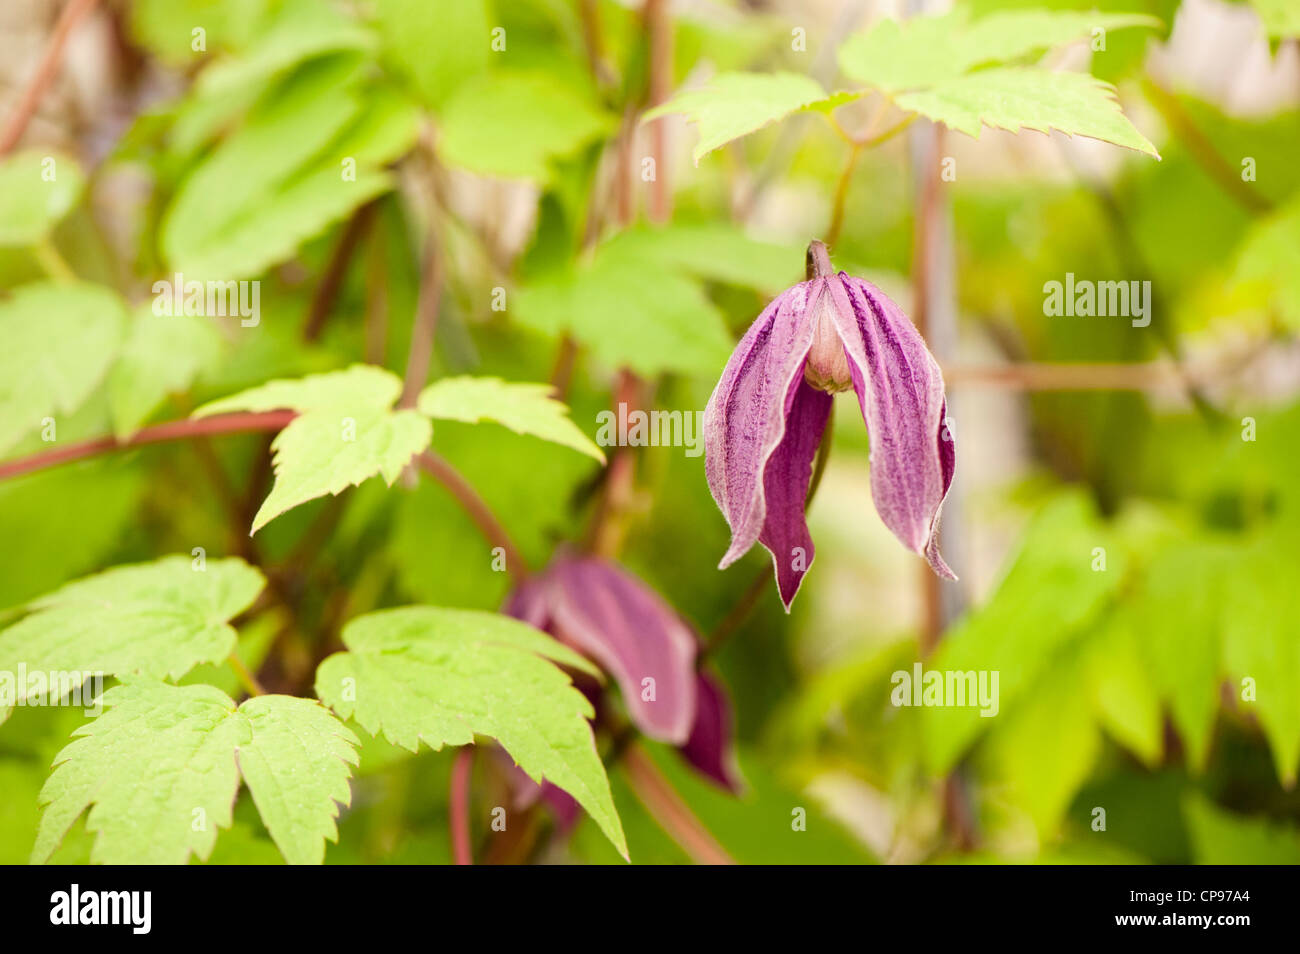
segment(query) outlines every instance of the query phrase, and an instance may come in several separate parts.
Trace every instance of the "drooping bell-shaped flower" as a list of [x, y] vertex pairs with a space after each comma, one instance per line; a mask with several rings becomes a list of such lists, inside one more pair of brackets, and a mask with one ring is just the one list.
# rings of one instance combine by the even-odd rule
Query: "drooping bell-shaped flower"
[[[600, 557], [562, 551], [544, 571], [523, 581], [510, 595], [501, 611], [544, 631], [592, 659], [618, 683], [629, 716], [639, 730], [650, 737], [676, 745], [682, 758], [707, 778], [735, 793], [744, 787], [736, 760], [732, 709], [727, 691], [717, 678], [696, 668], [699, 634], [656, 593], [628, 570]], [[546, 782], [540, 789], [520, 772], [527, 784], [519, 783], [527, 797], [543, 795], [562, 821], [569, 818], [565, 793]], [[582, 677], [576, 683], [590, 698], [599, 716], [603, 710], [600, 687]]]
[[629, 716], [647, 736], [674, 744], [685, 744], [694, 725], [696, 694], [695, 660], [698, 642], [692, 630], [660, 596], [626, 570], [600, 557], [562, 553], [541, 573], [525, 581], [510, 597], [502, 611], [543, 630], [592, 659], [619, 684]]
[[937, 529], [940, 509], [952, 480], [955, 458], [952, 436], [945, 426], [946, 404], [941, 372], [914, 325], [894, 302], [872, 283], [832, 270], [825, 245], [815, 240], [808, 248], [808, 280], [785, 290], [762, 312], [737, 346], [707, 404], [704, 421], [707, 478], [713, 495], [730, 526], [733, 539], [719, 566], [724, 569], [759, 542], [772, 553], [781, 599], [789, 607], [815, 554], [804, 512], [815, 457], [829, 417], [834, 392], [855, 391], [870, 437], [870, 484], [875, 507], [883, 522], [908, 548], [924, 556], [939, 576], [956, 579], [938, 552]]

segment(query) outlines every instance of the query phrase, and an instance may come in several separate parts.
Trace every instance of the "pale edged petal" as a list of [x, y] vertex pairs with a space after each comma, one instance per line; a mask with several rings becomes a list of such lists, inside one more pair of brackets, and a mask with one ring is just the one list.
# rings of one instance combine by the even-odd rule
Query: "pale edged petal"
[[764, 475], [768, 461], [784, 438], [792, 385], [800, 378], [812, 342], [813, 324], [807, 320], [808, 307], [827, 283], [822, 279], [797, 284], [776, 298], [757, 318], [734, 351], [706, 407], [704, 421], [707, 478], [713, 496], [732, 530], [732, 541], [719, 566], [725, 568], [749, 550], [763, 532], [766, 516]]
[[675, 744], [686, 742], [695, 716], [695, 661], [697, 642], [691, 630], [665, 602], [645, 584], [620, 567], [599, 557], [559, 556], [548, 572], [553, 589], [550, 622], [551, 631], [562, 641], [590, 657], [619, 684], [630, 717], [647, 736]]
[[840, 272], [831, 288], [838, 305], [834, 310], [836, 325], [848, 355], [852, 377], [870, 439], [870, 476], [873, 501], [882, 521], [910, 549], [924, 556], [939, 576], [957, 579], [940, 556], [936, 537], [941, 506], [951, 484], [955, 463], [955, 447], [950, 435], [943, 434], [946, 405], [941, 370], [914, 325], [894, 302], [871, 283]]

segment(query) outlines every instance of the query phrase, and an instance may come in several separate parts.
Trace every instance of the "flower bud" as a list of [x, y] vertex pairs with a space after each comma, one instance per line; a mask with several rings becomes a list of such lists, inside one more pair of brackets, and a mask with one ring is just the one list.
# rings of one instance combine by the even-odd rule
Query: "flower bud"
[[814, 335], [804, 370], [804, 378], [812, 387], [832, 394], [852, 389], [853, 384], [847, 355], [831, 314], [831, 310], [834, 306], [831, 294], [823, 291], [813, 308]]

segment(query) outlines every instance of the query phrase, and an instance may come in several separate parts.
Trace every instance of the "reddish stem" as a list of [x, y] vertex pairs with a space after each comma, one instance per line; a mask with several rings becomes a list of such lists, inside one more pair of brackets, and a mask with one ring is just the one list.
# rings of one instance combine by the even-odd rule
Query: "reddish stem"
[[[674, 52], [673, 31], [668, 0], [645, 0], [644, 18], [649, 50], [648, 106], [652, 108], [665, 102], [671, 94]], [[654, 178], [649, 195], [648, 214], [651, 221], [658, 224], [666, 223], [671, 216], [671, 203], [672, 197], [668, 176], [666, 149], [667, 121], [660, 118], [650, 126], [651, 150], [654, 160]]]
[[1113, 390], [1145, 391], [1179, 386], [1179, 368], [1170, 362], [1145, 362], [1098, 364], [1078, 363], [1043, 363], [1024, 362], [1015, 364], [982, 366], [968, 365], [947, 365], [943, 370], [945, 382], [950, 386], [977, 385], [1015, 390], [1058, 390], [1062, 391]]
[[62, 11], [37, 68], [0, 135], [0, 156], [6, 155], [21, 139], [46, 89], [53, 80], [59, 67], [64, 47], [72, 30], [96, 5], [97, 0], [71, 0]]
[[528, 574], [528, 567], [506, 530], [486, 503], [471, 484], [448, 462], [448, 461], [429, 449], [415, 459], [419, 466], [445, 486], [475, 523], [489, 543], [503, 550], [508, 570], [517, 580]]
[[439, 316], [439, 307], [443, 281], [443, 270], [435, 230], [431, 224], [426, 240], [425, 259], [422, 268], [415, 318], [413, 326], [402, 395], [398, 405], [403, 408], [414, 408], [427, 381]]
[[6, 479], [37, 471], [60, 464], [93, 456], [101, 453], [205, 435], [260, 431], [277, 431], [283, 429], [296, 414], [292, 411], [279, 411], [240, 413], [216, 416], [209, 418], [177, 420], [143, 429], [125, 442], [109, 436], [74, 443], [0, 464], [0, 480]]
[[640, 747], [633, 743], [627, 746], [624, 758], [625, 773], [635, 795], [663, 830], [670, 835], [697, 864], [728, 865], [735, 863], [670, 784], [650, 758]]
[[465, 745], [457, 751], [453, 765], [450, 784], [449, 825], [453, 848], [454, 861], [456, 865], [473, 865], [469, 814], [470, 792], [474, 752], [472, 745]]
[[304, 342], [313, 342], [318, 340], [334, 307], [356, 249], [368, 230], [375, 215], [377, 203], [373, 201], [364, 205], [353, 214], [343, 231], [333, 251], [312, 299], [302, 334]]

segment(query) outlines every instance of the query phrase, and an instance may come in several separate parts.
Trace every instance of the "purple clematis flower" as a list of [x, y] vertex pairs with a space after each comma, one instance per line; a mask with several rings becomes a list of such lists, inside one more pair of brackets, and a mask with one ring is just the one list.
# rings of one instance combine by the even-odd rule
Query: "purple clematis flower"
[[561, 553], [542, 574], [529, 579], [512, 593], [502, 611], [547, 632], [592, 659], [619, 684], [630, 718], [651, 738], [679, 745], [687, 741], [694, 723], [696, 696], [695, 663], [697, 640], [692, 630], [661, 597], [621, 567], [598, 557]]
[[939, 576], [957, 579], [940, 556], [937, 541], [939, 512], [952, 480], [955, 456], [951, 435], [945, 427], [946, 405], [941, 371], [912, 323], [895, 303], [870, 282], [833, 271], [825, 244], [815, 240], [808, 248], [808, 280], [785, 290], [762, 312], [736, 348], [708, 402], [703, 423], [709, 486], [732, 531], [732, 541], [719, 566], [725, 569], [758, 542], [772, 553], [781, 598], [788, 609], [815, 554], [804, 513], [814, 459], [829, 417], [834, 393], [854, 389], [870, 436], [870, 477], [873, 500], [880, 518], [908, 548], [924, 556]]
[[729, 698], [721, 683], [713, 676], [702, 671], [697, 674], [697, 691], [695, 720], [688, 740], [679, 750], [683, 758], [699, 772], [721, 787], [735, 794], [740, 794], [744, 787], [735, 751], [732, 714]]
[[[591, 658], [618, 683], [631, 720], [649, 737], [675, 744], [683, 758], [703, 775], [734, 793], [744, 788], [736, 762], [731, 707], [727, 692], [716, 678], [696, 669], [699, 636], [662, 598], [624, 568], [598, 557], [562, 551], [543, 572], [524, 581], [507, 599], [503, 612], [539, 628]], [[569, 819], [567, 795], [547, 783], [540, 790], [562, 821]], [[578, 683], [600, 713], [600, 686], [582, 680]]]

